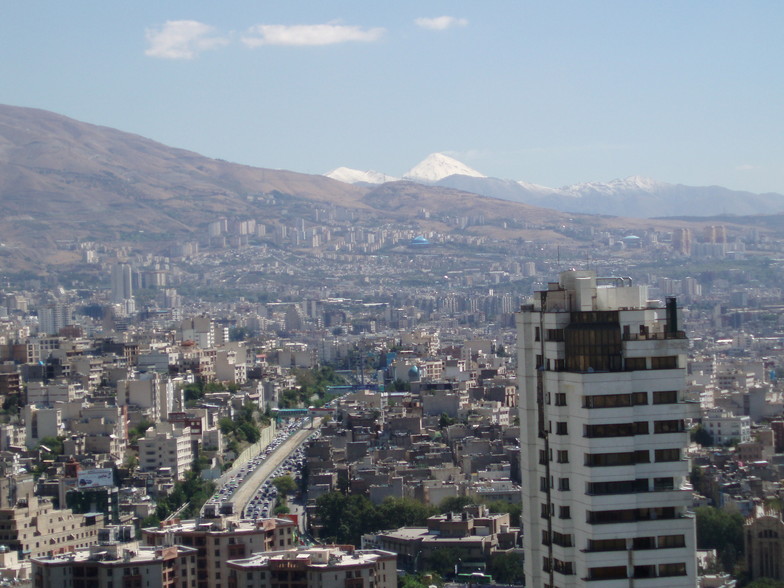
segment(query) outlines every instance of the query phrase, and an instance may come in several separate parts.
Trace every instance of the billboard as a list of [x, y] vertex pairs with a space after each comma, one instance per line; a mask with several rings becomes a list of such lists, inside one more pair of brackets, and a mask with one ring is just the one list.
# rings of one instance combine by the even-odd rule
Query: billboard
[[80, 488], [91, 488], [107, 486], [114, 486], [113, 471], [111, 468], [104, 468], [102, 469], [96, 469], [86, 470], [78, 472], [78, 479], [77, 486]]

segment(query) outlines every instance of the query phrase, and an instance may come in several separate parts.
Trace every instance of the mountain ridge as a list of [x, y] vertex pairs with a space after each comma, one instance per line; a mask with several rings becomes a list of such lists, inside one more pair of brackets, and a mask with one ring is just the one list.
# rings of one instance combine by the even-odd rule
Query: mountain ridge
[[[706, 212], [745, 215], [778, 213], [784, 211], [784, 195], [773, 193], [756, 194], [751, 192], [732, 190], [719, 186], [690, 186], [668, 183], [638, 175], [634, 175], [605, 182], [586, 182], [555, 188], [533, 184], [525, 181], [489, 177], [444, 154], [431, 154], [404, 175], [404, 179], [432, 185], [448, 187], [506, 200], [550, 208], [564, 212], [632, 217], [657, 218], [672, 216], [706, 216]], [[448, 159], [448, 165], [439, 166], [437, 156]], [[466, 169], [468, 173], [458, 173]]]

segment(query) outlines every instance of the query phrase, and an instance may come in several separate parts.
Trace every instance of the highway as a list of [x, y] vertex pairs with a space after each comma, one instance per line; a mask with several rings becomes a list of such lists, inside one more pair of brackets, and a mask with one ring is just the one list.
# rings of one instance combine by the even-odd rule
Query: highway
[[317, 416], [313, 421], [312, 427], [304, 427], [293, 434], [278, 446], [242, 483], [228, 500], [234, 503], [233, 513], [242, 513], [250, 500], [258, 489], [287, 458], [319, 428], [323, 419]]

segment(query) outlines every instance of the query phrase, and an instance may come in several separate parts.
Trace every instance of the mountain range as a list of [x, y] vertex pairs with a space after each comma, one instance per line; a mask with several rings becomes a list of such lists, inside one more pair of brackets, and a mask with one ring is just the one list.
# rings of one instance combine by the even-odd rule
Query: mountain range
[[[667, 183], [639, 176], [633, 176], [604, 183], [590, 182], [558, 188], [551, 188], [526, 182], [488, 177], [444, 153], [433, 153], [403, 175], [402, 179], [428, 185], [447, 187], [496, 198], [550, 208], [564, 212], [650, 218], [679, 216], [738, 215], [770, 214], [784, 212], [784, 195], [773, 193], [760, 194], [732, 190], [718, 186], [698, 187]], [[334, 179], [351, 184], [370, 185], [398, 180], [394, 176], [372, 171], [365, 172], [342, 167], [325, 174]]]
[[[422, 233], [458, 231], [498, 242], [517, 240], [579, 244], [583, 241], [573, 226], [634, 231], [710, 224], [710, 219], [658, 220], [577, 214], [553, 209], [560, 199], [583, 200], [567, 192], [487, 177], [445, 156], [434, 156], [413, 168], [401, 180], [346, 170], [331, 177], [252, 167], [209, 158], [115, 129], [80, 122], [52, 112], [0, 104], [0, 270], [45, 273], [53, 268], [81, 264], [80, 243], [93, 242], [95, 247], [166, 254], [172, 245], [186, 241], [206, 242], [208, 224], [219, 218], [254, 219], [272, 229], [281, 224], [291, 227], [321, 223], [329, 216], [333, 233], [352, 227], [401, 228]], [[579, 192], [613, 198], [622, 191], [594, 185]], [[764, 217], [767, 230], [778, 231], [784, 216]], [[537, 204], [521, 202], [521, 193]], [[754, 224], [761, 220], [754, 216], [743, 223]], [[709, 190], [714, 199], [721, 189]], [[303, 256], [319, 253], [304, 249]], [[704, 210], [722, 210], [718, 204]], [[686, 214], [686, 205], [676, 212]]]

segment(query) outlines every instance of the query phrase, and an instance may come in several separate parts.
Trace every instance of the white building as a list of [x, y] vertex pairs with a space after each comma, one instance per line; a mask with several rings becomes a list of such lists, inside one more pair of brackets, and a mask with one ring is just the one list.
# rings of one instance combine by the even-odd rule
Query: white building
[[562, 272], [559, 282], [536, 294], [534, 303], [517, 313], [521, 436], [521, 463], [526, 581], [528, 586], [619, 586], [692, 587], [696, 585], [695, 524], [688, 510], [692, 497], [684, 451], [689, 439], [683, 419], [690, 416], [691, 406], [683, 402], [687, 341], [678, 327], [674, 298], [664, 310], [648, 304], [646, 288], [632, 286], [630, 279], [612, 279], [613, 285], [604, 286], [592, 271]]
[[723, 408], [715, 408], [707, 411], [702, 420], [703, 427], [710, 433], [713, 438], [714, 444], [721, 445], [732, 442], [745, 443], [751, 441], [751, 418], [748, 416], [735, 416], [734, 413]]
[[121, 303], [133, 298], [133, 292], [132, 269], [130, 265], [126, 263], [117, 263], [112, 267], [111, 282], [111, 293], [112, 301], [116, 303]]
[[183, 480], [193, 461], [193, 455], [189, 427], [182, 427], [169, 423], [158, 423], [155, 427], [151, 427], [139, 441], [139, 458], [142, 471], [155, 471], [161, 468], [170, 468], [173, 478]]

